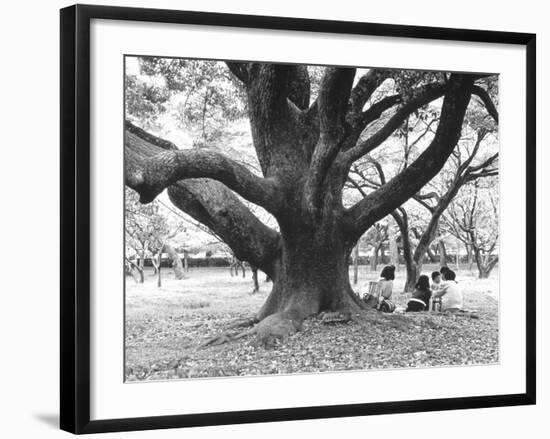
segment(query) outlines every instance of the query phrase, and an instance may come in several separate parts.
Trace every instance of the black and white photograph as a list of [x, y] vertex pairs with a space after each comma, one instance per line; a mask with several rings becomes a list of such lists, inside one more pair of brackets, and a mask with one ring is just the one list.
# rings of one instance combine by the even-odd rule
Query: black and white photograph
[[103, 438], [206, 439], [370, 439], [508, 439], [548, 429], [550, 382], [545, 376], [550, 358], [547, 266], [550, 262], [550, 139], [548, 130], [550, 28], [544, 3], [465, 0], [446, 5], [440, 1], [331, 2], [231, 0], [92, 0], [86, 3], [30, 1], [5, 3], [2, 25], [3, 140], [2, 171], [2, 346], [1, 377], [2, 437], [54, 439], [84, 434]]
[[124, 152], [124, 181], [118, 190], [124, 191], [124, 287], [124, 372], [125, 382], [201, 379], [264, 375], [317, 374], [334, 372], [499, 365], [499, 232], [500, 228], [499, 141], [499, 72], [413, 70], [405, 66], [350, 66], [186, 58], [126, 54], [124, 60]]

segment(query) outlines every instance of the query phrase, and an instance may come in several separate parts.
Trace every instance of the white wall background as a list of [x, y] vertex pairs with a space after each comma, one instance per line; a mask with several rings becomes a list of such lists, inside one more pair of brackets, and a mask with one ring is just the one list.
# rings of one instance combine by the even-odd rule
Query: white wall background
[[[58, 9], [71, 3], [60, 1], [41, 2], [32, 0], [3, 4], [1, 17], [0, 116], [2, 131], [0, 163], [1, 212], [0, 221], [0, 435], [4, 437], [60, 437], [67, 434], [57, 430], [58, 396], [58, 302], [59, 211], [58, 118], [59, 30]], [[401, 0], [389, 2], [360, 2], [349, 0], [328, 3], [288, 0], [267, 3], [250, 0], [126, 1], [99, 1], [104, 4], [332, 19], [529, 32], [537, 32], [538, 40], [538, 167], [538, 272], [544, 273], [549, 256], [543, 254], [543, 246], [550, 248], [550, 235], [541, 227], [550, 214], [548, 205], [544, 205], [550, 183], [550, 173], [544, 172], [550, 164], [550, 154], [543, 149], [549, 138], [542, 128], [549, 111], [542, 103], [550, 101], [550, 90], [543, 80], [548, 71], [548, 50], [550, 35], [544, 2], [528, 0], [506, 4], [498, 1], [460, 0], [455, 7], [449, 2], [426, 0], [420, 3]], [[255, 438], [314, 436], [319, 438], [352, 437], [462, 438], [515, 437], [531, 433], [540, 438], [548, 428], [543, 415], [550, 410], [550, 381], [543, 371], [548, 369], [550, 324], [542, 319], [546, 300], [543, 296], [548, 283], [539, 275], [538, 284], [538, 406], [520, 407], [293, 422], [130, 433], [103, 435], [111, 437], [169, 437], [208, 438], [226, 437]]]

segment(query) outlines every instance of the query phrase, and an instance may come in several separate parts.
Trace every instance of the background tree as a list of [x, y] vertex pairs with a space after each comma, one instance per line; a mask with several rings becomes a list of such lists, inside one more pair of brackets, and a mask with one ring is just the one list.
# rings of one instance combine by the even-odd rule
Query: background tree
[[[411, 201], [399, 207], [391, 213], [400, 230], [402, 243], [403, 255], [407, 270], [405, 291], [413, 291], [417, 280], [421, 273], [425, 255], [429, 253], [431, 244], [436, 240], [438, 246], [441, 266], [448, 264], [444, 238], [439, 229], [440, 218], [462, 186], [477, 179], [493, 176], [498, 173], [498, 152], [488, 153], [493, 148], [498, 114], [494, 108], [489, 116], [482, 101], [477, 105], [469, 105], [463, 135], [445, 166], [437, 176], [420, 192], [414, 195]], [[389, 155], [387, 151], [379, 151], [378, 156], [370, 155], [361, 162], [355, 164], [349, 176], [350, 186], [356, 188], [364, 198], [368, 195], [368, 191], [378, 189], [387, 183], [387, 173], [383, 168], [390, 168], [390, 172], [400, 173], [408, 167], [411, 159], [418, 155], [418, 146], [420, 142], [435, 135], [432, 126], [439, 120], [434, 107], [428, 107], [406, 119], [401, 129], [393, 135], [402, 145], [401, 156]], [[416, 225], [411, 224], [411, 210], [416, 213], [418, 208], [413, 201], [426, 211], [419, 214], [426, 217], [426, 221], [416, 221]], [[489, 136], [493, 142], [490, 146], [487, 140]], [[394, 260], [396, 260], [396, 246], [394, 245]]]
[[[348, 268], [349, 256], [358, 239], [375, 224], [412, 197], [441, 170], [459, 140], [466, 110], [480, 75], [392, 71], [371, 69], [355, 80], [356, 69], [328, 67], [324, 69], [316, 100], [310, 104], [311, 87], [308, 67], [295, 65], [248, 63], [227, 63], [228, 67], [245, 89], [252, 137], [261, 172], [257, 173], [220, 152], [219, 148], [179, 150], [173, 143], [148, 133], [127, 121], [125, 138], [126, 184], [138, 192], [143, 203], [151, 202], [167, 187], [171, 202], [214, 231], [238, 256], [263, 270], [273, 281], [273, 290], [255, 318], [259, 323], [257, 330], [264, 340], [289, 334], [297, 330], [305, 317], [324, 311], [357, 311], [363, 306], [350, 287]], [[443, 97], [435, 136], [420, 155], [402, 172], [352, 206], [344, 207], [342, 193], [351, 165], [384, 143], [409, 115], [431, 102]], [[279, 231], [266, 226], [242, 203], [240, 197], [262, 207], [277, 220]], [[364, 134], [366, 128], [380, 117], [385, 110], [393, 114], [376, 132]], [[399, 76], [396, 90], [375, 94], [380, 85], [393, 76]]]
[[[418, 242], [413, 252], [411, 248], [408, 224], [404, 207], [398, 208], [392, 215], [398, 224], [404, 241], [409, 241], [404, 252], [407, 269], [406, 291], [412, 291], [421, 273], [424, 258], [432, 242], [439, 232], [439, 225], [441, 217], [463, 186], [468, 183], [478, 179], [496, 175], [498, 171], [498, 152], [477, 162], [473, 162], [487, 133], [484, 129], [479, 129], [474, 146], [470, 149], [457, 147], [454, 155], [450, 161], [454, 171], [448, 175], [444, 175], [442, 187], [428, 196], [416, 195], [415, 200], [423, 206], [429, 213], [429, 221], [417, 238]], [[440, 233], [438, 241], [440, 260], [440, 264], [447, 264], [443, 238]]]
[[127, 74], [126, 85], [126, 112], [128, 119], [137, 122], [146, 129], [160, 130], [167, 124], [169, 129], [173, 129], [190, 134], [192, 144], [197, 147], [218, 141], [230, 123], [243, 117], [246, 111], [246, 101], [243, 87], [221, 63], [194, 60], [147, 57], [136, 58], [138, 70], [131, 74]]
[[471, 249], [478, 269], [479, 278], [487, 278], [498, 262], [498, 254], [495, 253], [497, 249], [499, 232], [498, 215], [498, 190], [494, 180], [484, 185], [477, 180], [467, 186], [462, 196], [452, 202], [446, 214], [446, 222], [449, 232]]
[[165, 217], [158, 213], [158, 203], [153, 203], [146, 205], [139, 203], [137, 194], [126, 187], [125, 196], [125, 239], [127, 248], [126, 255], [130, 254], [131, 256], [127, 258], [133, 269], [138, 271], [139, 275], [138, 280], [142, 284], [144, 280], [143, 271], [146, 257], [152, 256], [161, 245], [162, 237], [168, 233], [168, 226]]
[[388, 227], [389, 227], [387, 222], [378, 222], [373, 225], [368, 231], [365, 235], [365, 240], [371, 249], [370, 266], [370, 271], [377, 271], [379, 262], [382, 260], [383, 262], [384, 252], [384, 246], [388, 241]]
[[170, 242], [179, 234], [184, 231], [184, 227], [180, 224], [170, 226], [166, 216], [160, 212], [161, 207], [159, 203], [155, 202], [145, 205], [141, 204], [136, 193], [127, 188], [125, 195], [125, 231], [127, 247], [131, 248], [136, 256], [137, 262], [128, 260], [134, 270], [139, 271], [139, 282], [143, 282], [143, 270], [146, 257], [150, 258], [156, 274], [160, 277], [161, 256], [163, 252], [167, 253], [171, 261], [176, 279], [181, 279], [185, 277], [182, 263], [178, 254]]

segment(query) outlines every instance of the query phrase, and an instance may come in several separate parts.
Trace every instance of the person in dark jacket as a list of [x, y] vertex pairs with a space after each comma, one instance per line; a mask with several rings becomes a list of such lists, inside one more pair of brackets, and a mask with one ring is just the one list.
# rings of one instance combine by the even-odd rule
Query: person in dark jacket
[[427, 310], [430, 298], [432, 293], [431, 292], [429, 282], [429, 277], [425, 275], [421, 275], [418, 280], [415, 286], [415, 290], [413, 293], [411, 298], [407, 304], [406, 312], [412, 312], [423, 311]]

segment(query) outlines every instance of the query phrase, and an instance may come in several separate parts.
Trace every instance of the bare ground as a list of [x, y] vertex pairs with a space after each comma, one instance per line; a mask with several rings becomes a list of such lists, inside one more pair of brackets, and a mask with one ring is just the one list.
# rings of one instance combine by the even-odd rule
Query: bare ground
[[[476, 311], [478, 319], [435, 313], [412, 313], [401, 315], [383, 315], [378, 313], [364, 321], [329, 325], [323, 324], [319, 318], [306, 319], [303, 330], [271, 348], [255, 346], [250, 338], [244, 338], [236, 342], [204, 348], [200, 347], [204, 340], [224, 332], [235, 319], [250, 317], [259, 309], [271, 289], [271, 283], [264, 283], [264, 275], [260, 276], [260, 293], [251, 296], [252, 283], [250, 270], [246, 278], [230, 276], [227, 268], [190, 269], [188, 279], [177, 281], [169, 270], [163, 270], [163, 286], [158, 289], [151, 271], [145, 275], [145, 284], [136, 284], [130, 276], [126, 280], [126, 377], [128, 381], [268, 374], [305, 373], [347, 370], [485, 364], [498, 363], [498, 280], [496, 270], [490, 279], [478, 280], [475, 272], [458, 271], [458, 278], [464, 291], [465, 307]], [[358, 286], [367, 280], [375, 280], [379, 275], [361, 266]], [[404, 282], [404, 269], [397, 273], [394, 291], [400, 291]], [[394, 293], [394, 299], [398, 305], [404, 306], [409, 298], [406, 294]], [[427, 266], [424, 271], [429, 274], [433, 267]]]

